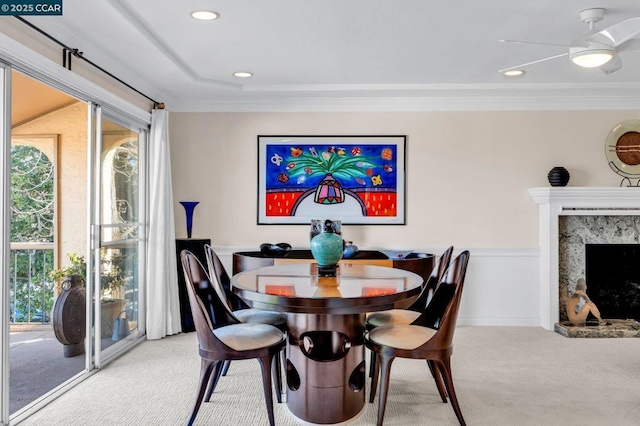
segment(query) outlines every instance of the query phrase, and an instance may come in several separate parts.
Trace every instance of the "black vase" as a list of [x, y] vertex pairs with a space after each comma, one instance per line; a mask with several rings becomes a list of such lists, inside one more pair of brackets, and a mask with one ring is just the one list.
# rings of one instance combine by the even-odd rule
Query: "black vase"
[[569, 172], [563, 167], [559, 166], [556, 166], [549, 171], [548, 176], [548, 180], [551, 186], [565, 186], [569, 183], [570, 176]]

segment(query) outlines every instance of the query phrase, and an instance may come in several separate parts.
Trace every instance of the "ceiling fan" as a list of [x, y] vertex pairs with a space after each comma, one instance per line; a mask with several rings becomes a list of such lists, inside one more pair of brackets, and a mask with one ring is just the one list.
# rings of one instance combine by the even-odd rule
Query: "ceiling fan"
[[598, 68], [606, 74], [610, 74], [620, 69], [623, 65], [618, 53], [632, 51], [640, 49], [640, 40], [633, 38], [640, 34], [640, 17], [627, 19], [602, 30], [597, 30], [594, 24], [604, 19], [605, 9], [601, 8], [592, 8], [579, 12], [580, 20], [590, 27], [587, 31], [572, 41], [569, 45], [528, 41], [510, 40], [499, 40], [501, 43], [530, 44], [560, 46], [568, 48], [567, 52], [499, 70], [500, 73], [516, 70], [534, 64], [567, 56], [577, 65], [587, 68]]

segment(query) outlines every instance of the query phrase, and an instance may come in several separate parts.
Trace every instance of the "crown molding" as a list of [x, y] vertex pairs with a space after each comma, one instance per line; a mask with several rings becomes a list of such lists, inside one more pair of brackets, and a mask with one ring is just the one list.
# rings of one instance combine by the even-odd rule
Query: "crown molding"
[[478, 96], [418, 97], [340, 97], [326, 98], [302, 97], [247, 99], [218, 99], [195, 102], [176, 101], [167, 103], [167, 107], [173, 112], [438, 112], [461, 111], [569, 111], [574, 110], [579, 111], [594, 110], [598, 111], [615, 110], [640, 110], [640, 96], [526, 96], [504, 97], [493, 95]]

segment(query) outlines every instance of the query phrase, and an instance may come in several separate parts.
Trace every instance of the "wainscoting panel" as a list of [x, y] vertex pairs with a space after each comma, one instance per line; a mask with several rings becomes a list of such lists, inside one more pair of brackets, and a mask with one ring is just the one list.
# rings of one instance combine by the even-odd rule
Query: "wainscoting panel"
[[[539, 283], [539, 248], [469, 248], [471, 255], [457, 325], [467, 326], [540, 326], [539, 307], [540, 296]], [[232, 270], [232, 253], [239, 251], [256, 251], [257, 247], [217, 246], [215, 250], [230, 274]], [[417, 251], [431, 253], [442, 253], [446, 247], [426, 247]], [[362, 248], [374, 250], [377, 248]], [[460, 251], [456, 250], [455, 256]]]

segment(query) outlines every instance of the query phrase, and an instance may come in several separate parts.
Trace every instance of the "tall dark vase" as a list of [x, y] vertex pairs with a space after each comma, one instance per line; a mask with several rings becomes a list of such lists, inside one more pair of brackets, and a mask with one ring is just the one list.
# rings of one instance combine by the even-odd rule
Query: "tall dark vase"
[[566, 168], [560, 166], [556, 166], [549, 171], [548, 176], [548, 180], [551, 186], [558, 186], [562, 187], [567, 185], [569, 181], [570, 175]]
[[195, 208], [199, 203], [194, 201], [185, 201], [179, 203], [184, 207], [186, 216], [187, 238], [191, 238], [192, 234], [193, 216], [193, 212]]
[[73, 357], [85, 353], [84, 342], [86, 334], [85, 321], [86, 314], [85, 303], [86, 294], [84, 277], [80, 275], [70, 275], [64, 279], [61, 286], [62, 290], [55, 303], [52, 314], [52, 325], [55, 336], [59, 342], [63, 344], [63, 353], [64, 357]]

